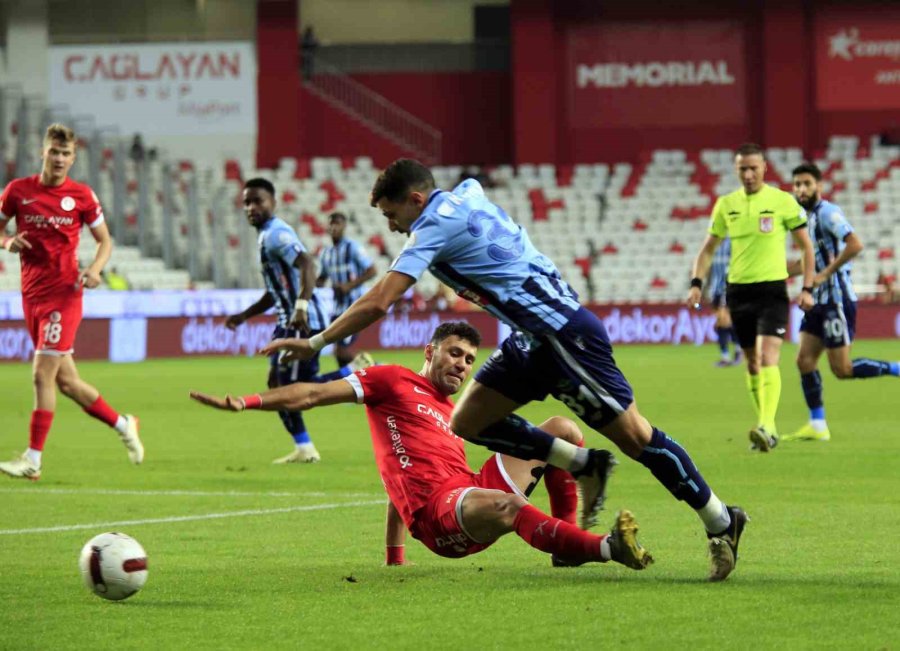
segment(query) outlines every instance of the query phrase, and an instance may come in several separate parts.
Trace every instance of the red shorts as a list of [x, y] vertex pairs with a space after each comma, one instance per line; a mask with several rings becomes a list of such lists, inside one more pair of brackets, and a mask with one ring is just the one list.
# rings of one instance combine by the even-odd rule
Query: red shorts
[[27, 327], [33, 343], [36, 354], [68, 354], [74, 352], [74, 343], [78, 328], [82, 319], [82, 294], [73, 292], [72, 296], [52, 296], [35, 300], [23, 299], [23, 309]]
[[498, 456], [494, 454], [486, 461], [478, 473], [463, 473], [447, 479], [431, 496], [428, 502], [414, 513], [414, 521], [410, 529], [412, 535], [437, 555], [450, 558], [459, 558], [482, 551], [491, 545], [493, 541], [485, 543], [477, 541], [469, 535], [461, 525], [461, 507], [464, 496], [473, 489], [488, 489], [523, 495], [508, 476]]

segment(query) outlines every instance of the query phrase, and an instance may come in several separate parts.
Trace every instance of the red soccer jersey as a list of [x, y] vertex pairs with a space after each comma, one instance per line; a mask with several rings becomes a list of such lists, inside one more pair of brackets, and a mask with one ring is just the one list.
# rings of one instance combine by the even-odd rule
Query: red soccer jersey
[[0, 196], [0, 210], [6, 217], [15, 217], [18, 233], [24, 234], [33, 248], [21, 251], [23, 297], [30, 299], [38, 299], [62, 293], [81, 292], [76, 286], [79, 266], [76, 253], [83, 223], [95, 228], [103, 222], [104, 216], [98, 199], [89, 186], [67, 179], [59, 186], [46, 186], [40, 183], [40, 175], [12, 180]]
[[472, 473], [466, 460], [463, 440], [451, 432], [449, 426], [453, 403], [436, 389], [426, 378], [404, 367], [392, 365], [370, 367], [346, 378], [356, 390], [358, 401], [366, 405], [376, 462], [388, 495], [408, 527], [412, 524], [414, 512], [425, 504], [431, 494], [448, 478], [461, 473]]

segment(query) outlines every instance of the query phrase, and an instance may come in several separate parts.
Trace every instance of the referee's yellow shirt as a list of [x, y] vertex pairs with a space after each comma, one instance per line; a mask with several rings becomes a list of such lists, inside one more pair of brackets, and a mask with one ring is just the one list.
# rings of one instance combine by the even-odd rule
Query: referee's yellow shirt
[[806, 225], [806, 214], [791, 194], [768, 185], [764, 185], [759, 191], [750, 195], [746, 194], [743, 188], [718, 198], [715, 204], [710, 222], [709, 233], [720, 238], [731, 237], [731, 256], [727, 282], [741, 284], [783, 280], [788, 278], [786, 248], [787, 232]]

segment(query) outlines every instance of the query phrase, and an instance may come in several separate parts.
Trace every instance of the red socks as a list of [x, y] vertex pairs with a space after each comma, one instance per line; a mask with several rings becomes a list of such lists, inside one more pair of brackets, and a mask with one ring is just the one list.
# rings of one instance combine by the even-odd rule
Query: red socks
[[83, 409], [87, 414], [105, 423], [111, 427], [115, 426], [120, 415], [109, 406], [101, 396], [98, 396], [94, 403]]
[[551, 512], [553, 516], [575, 526], [577, 522], [578, 501], [577, 483], [570, 472], [553, 466], [546, 466], [543, 479], [549, 496]]
[[605, 536], [600, 536], [583, 531], [574, 525], [543, 513], [532, 505], [526, 505], [517, 513], [514, 523], [516, 533], [531, 546], [544, 552], [554, 554], [560, 558], [574, 562], [602, 561], [600, 547]]
[[54, 412], [41, 409], [37, 409], [32, 412], [29, 431], [29, 448], [38, 451], [42, 451], [50, 429], [54, 416]]

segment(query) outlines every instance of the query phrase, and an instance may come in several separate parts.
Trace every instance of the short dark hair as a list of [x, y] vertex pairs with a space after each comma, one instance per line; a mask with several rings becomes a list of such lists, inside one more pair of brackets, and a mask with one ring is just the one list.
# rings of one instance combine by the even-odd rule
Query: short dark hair
[[257, 188], [265, 190], [274, 198], [275, 196], [275, 187], [269, 180], [259, 177], [253, 178], [246, 181], [244, 185], [244, 189]]
[[436, 185], [431, 171], [424, 164], [412, 159], [397, 159], [386, 168], [378, 177], [373, 187], [371, 195], [371, 206], [375, 207], [380, 199], [385, 198], [394, 203], [405, 199], [410, 190], [433, 190]]
[[462, 320], [457, 322], [444, 322], [437, 327], [432, 336], [430, 343], [435, 346], [439, 345], [443, 340], [451, 336], [455, 336], [468, 341], [476, 347], [480, 346], [481, 342], [481, 336], [477, 329]]
[[347, 218], [345, 214], [341, 212], [334, 212], [329, 215], [329, 222], [340, 221], [346, 222]]
[[822, 172], [814, 163], [804, 162], [792, 170], [792, 177], [801, 174], [808, 174], [814, 177], [817, 182], [822, 180]]
[[735, 157], [740, 156], [760, 155], [766, 161], [766, 157], [764, 149], [758, 144], [748, 142], [741, 145], [735, 150]]

